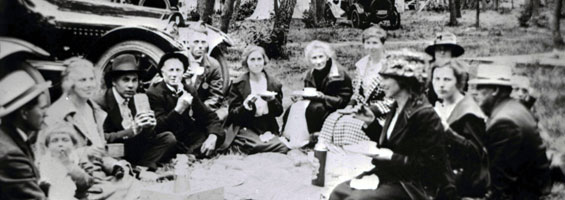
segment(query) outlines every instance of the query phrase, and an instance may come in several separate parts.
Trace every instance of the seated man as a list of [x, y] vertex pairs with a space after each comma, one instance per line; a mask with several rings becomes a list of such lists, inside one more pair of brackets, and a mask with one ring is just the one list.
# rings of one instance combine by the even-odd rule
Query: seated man
[[219, 118], [222, 119], [227, 115], [227, 107], [223, 105], [223, 83], [222, 72], [220, 64], [217, 60], [207, 54], [209, 48], [207, 31], [205, 25], [196, 24], [195, 27], [190, 27], [188, 34], [188, 44], [190, 49], [188, 56], [190, 64], [188, 69], [184, 75], [187, 81], [187, 84], [195, 88], [199, 97], [203, 102], [207, 106], [218, 114]]
[[155, 170], [159, 161], [167, 162], [172, 156], [176, 142], [174, 135], [170, 132], [155, 132], [154, 127], [156, 124], [156, 120], [151, 110], [143, 111], [138, 111], [134, 105], [141, 102], [135, 102], [133, 97], [138, 89], [139, 83], [139, 71], [135, 57], [129, 54], [124, 54], [115, 58], [108, 72], [105, 73], [104, 79], [107, 89], [104, 95], [94, 99], [107, 114], [103, 127], [104, 131], [117, 137], [108, 137], [107, 143], [124, 143], [125, 151], [125, 159], [133, 164]]
[[155, 112], [157, 120], [157, 124], [155, 128], [156, 132], [172, 131], [179, 143], [179, 150], [184, 153], [193, 153], [199, 156], [211, 156], [218, 144], [222, 144], [224, 133], [220, 122], [217, 115], [203, 103], [197, 94], [196, 89], [190, 85], [186, 79], [183, 80], [183, 75], [188, 68], [189, 62], [187, 57], [180, 53], [167, 53], [161, 59], [158, 65], [158, 69], [164, 80], [151, 86], [147, 92], [151, 106]]
[[477, 78], [470, 80], [469, 84], [473, 89], [471, 94], [483, 111], [489, 118], [486, 124], [486, 134], [484, 140], [484, 144], [488, 152], [491, 178], [490, 194], [487, 199], [538, 199], [551, 189], [549, 163], [546, 154], [546, 150], [539, 132], [535, 119], [525, 106], [510, 97], [512, 91], [511, 74], [511, 66], [479, 65], [477, 72]]

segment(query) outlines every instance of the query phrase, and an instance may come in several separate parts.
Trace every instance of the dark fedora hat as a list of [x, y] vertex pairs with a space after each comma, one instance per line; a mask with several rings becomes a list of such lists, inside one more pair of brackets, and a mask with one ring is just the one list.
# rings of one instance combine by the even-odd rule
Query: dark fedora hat
[[139, 70], [138, 63], [134, 55], [128, 54], [122, 54], [112, 59], [111, 65], [104, 75], [104, 80], [107, 87], [110, 88], [111, 86], [112, 78], [125, 74], [130, 73], [135, 73], [139, 75], [143, 72]]

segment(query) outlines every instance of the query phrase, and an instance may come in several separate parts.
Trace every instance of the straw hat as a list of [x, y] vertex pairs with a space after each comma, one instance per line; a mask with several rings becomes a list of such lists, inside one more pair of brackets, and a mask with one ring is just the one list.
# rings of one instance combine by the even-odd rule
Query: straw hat
[[111, 87], [111, 82], [113, 77], [118, 75], [118, 76], [125, 73], [137, 73], [139, 76], [142, 72], [143, 71], [139, 70], [138, 63], [134, 55], [128, 54], [122, 54], [124, 55], [120, 55], [113, 59], [110, 69], [104, 74], [104, 80], [107, 87]]
[[427, 77], [426, 70], [428, 61], [432, 58], [425, 54], [404, 49], [399, 51], [389, 51], [386, 57], [385, 62], [379, 74], [387, 76], [391, 76], [413, 78], [417, 79], [420, 83], [424, 83]]
[[492, 85], [509, 86], [513, 85], [511, 80], [512, 76], [512, 67], [505, 65], [483, 64], [478, 66], [476, 78], [470, 80], [468, 83], [472, 85]]
[[38, 83], [29, 74], [23, 70], [17, 70], [10, 73], [0, 79], [0, 100], [0, 117], [6, 116], [27, 103], [48, 89], [51, 85], [50, 81]]
[[452, 57], [456, 57], [460, 56], [465, 53], [464, 52], [464, 48], [457, 44], [456, 40], [456, 36], [452, 33], [448, 32], [442, 32], [444, 33], [439, 33], [434, 40], [433, 44], [426, 47], [425, 52], [430, 55], [434, 57], [436, 47], [439, 46], [445, 46], [451, 49], [452, 53]]

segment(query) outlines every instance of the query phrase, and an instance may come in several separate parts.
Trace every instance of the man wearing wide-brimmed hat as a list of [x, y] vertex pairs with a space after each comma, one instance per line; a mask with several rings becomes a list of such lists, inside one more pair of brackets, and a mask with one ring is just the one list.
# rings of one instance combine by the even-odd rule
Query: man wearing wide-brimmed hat
[[458, 57], [464, 54], [464, 48], [457, 43], [456, 37], [453, 33], [447, 32], [438, 33], [432, 44], [425, 48], [425, 52], [434, 58], [434, 62], [443, 62], [452, 58]]
[[[174, 135], [170, 132], [155, 133], [154, 129], [156, 122], [153, 112], [149, 110], [144, 111], [136, 110], [136, 103], [133, 97], [137, 94], [139, 83], [139, 76], [140, 72], [135, 56], [128, 54], [123, 54], [114, 58], [109, 70], [104, 74], [104, 79], [107, 90], [104, 95], [95, 100], [100, 106], [108, 114], [104, 122], [104, 132], [110, 135], [107, 139], [108, 143], [123, 143], [125, 150], [125, 159], [135, 165], [155, 170], [157, 162], [162, 161], [172, 157], [168, 152], [172, 153], [176, 143]], [[146, 107], [150, 103], [146, 101]]]
[[51, 86], [50, 82], [37, 82], [32, 75], [20, 66], [24, 61], [25, 57], [18, 56], [17, 58], [11, 57], [16, 54], [48, 55], [44, 50], [39, 51], [28, 45], [29, 43], [1, 39], [0, 42], [0, 67], [3, 71], [0, 74], [0, 116], [1, 120], [0, 129], [0, 199], [4, 200], [15, 199], [45, 199], [46, 195], [39, 185], [39, 173], [34, 163], [34, 155], [30, 146], [33, 142], [36, 133], [41, 127], [46, 110], [49, 105], [49, 101], [47, 93], [47, 89]]
[[484, 138], [484, 144], [489, 154], [491, 182], [489, 199], [537, 199], [550, 189], [549, 166], [542, 140], [537, 129], [536, 120], [524, 105], [510, 97], [512, 90], [512, 70], [510, 66], [489, 64], [491, 65], [479, 65], [476, 78], [468, 81], [472, 88], [472, 96], [489, 118], [486, 125], [486, 134]]

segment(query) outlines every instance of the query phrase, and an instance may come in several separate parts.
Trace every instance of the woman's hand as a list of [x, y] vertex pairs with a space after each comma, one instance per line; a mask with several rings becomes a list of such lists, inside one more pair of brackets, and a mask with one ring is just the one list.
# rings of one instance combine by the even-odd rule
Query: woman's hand
[[361, 106], [357, 111], [358, 114], [353, 116], [353, 117], [362, 121], [367, 125], [371, 124], [375, 119], [375, 116], [373, 112], [366, 106]]
[[377, 160], [382, 160], [387, 161], [392, 159], [392, 155], [394, 154], [392, 150], [385, 148], [382, 148], [378, 149], [375, 155], [369, 156]]
[[255, 96], [257, 95], [251, 94], [250, 95], [249, 94], [245, 100], [244, 99], [243, 105], [246, 110], [252, 111], [253, 109], [253, 107], [252, 106], [257, 99], [259, 97]]

